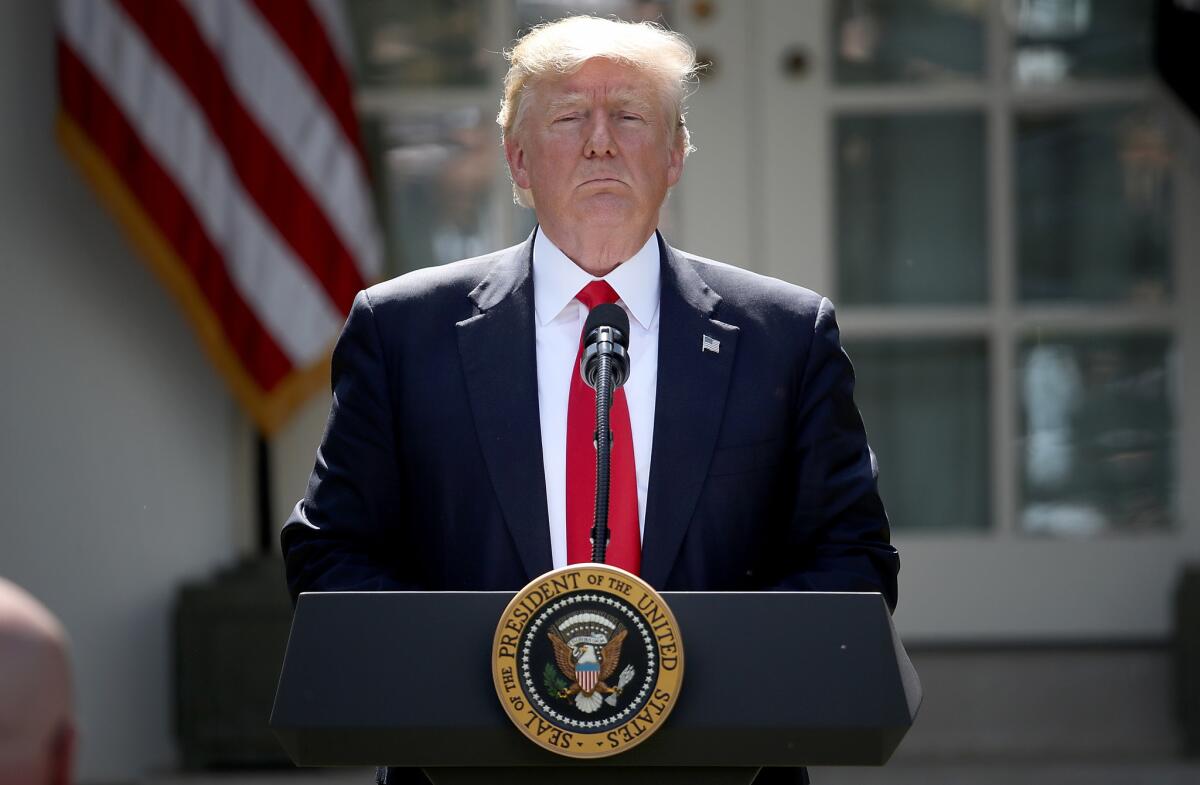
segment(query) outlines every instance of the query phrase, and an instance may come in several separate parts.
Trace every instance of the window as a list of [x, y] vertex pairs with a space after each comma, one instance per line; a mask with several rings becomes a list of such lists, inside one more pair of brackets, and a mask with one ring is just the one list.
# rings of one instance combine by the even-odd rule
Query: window
[[[1082, 0], [1032, 0], [1003, 4], [835, 0], [829, 29], [833, 74], [835, 152], [836, 290], [852, 356], [861, 358], [862, 410], [871, 427], [884, 471], [881, 481], [897, 531], [1004, 528], [1026, 534], [1071, 536], [1170, 527], [1176, 461], [1171, 446], [1173, 411], [1170, 251], [1170, 152], [1148, 87], [1150, 6]], [[998, 493], [1016, 499], [1016, 516], [994, 516], [984, 500]], [[947, 306], [969, 317], [945, 323], [937, 336], [922, 337]], [[1016, 464], [983, 487], [977, 482], [991, 462], [1004, 460]], [[930, 486], [950, 489], [951, 509], [930, 508]], [[1017, 426], [986, 438], [990, 407], [1005, 407], [994, 419]], [[890, 86], [920, 84], [898, 104]], [[946, 86], [955, 91], [954, 108], [943, 106]], [[944, 403], [934, 405], [940, 384], [948, 385]]]
[[514, 206], [495, 121], [506, 62], [499, 53], [512, 45], [520, 30], [575, 12], [614, 15], [629, 19], [666, 19], [669, 3], [628, 0], [598, 0], [569, 3], [552, 0], [356, 0], [344, 3], [352, 29], [358, 58], [358, 100], [392, 274], [481, 254], [521, 241], [535, 225], [533, 212]]
[[1200, 316], [1200, 277], [1181, 262], [1200, 253], [1200, 223], [1180, 218], [1200, 212], [1199, 152], [1179, 167], [1178, 125], [1149, 67], [1151, 4], [1109, 0], [836, 0], [696, 3], [475, 0], [348, 3], [362, 58], [359, 95], [394, 273], [517, 243], [532, 227], [533, 213], [513, 206], [494, 121], [505, 63], [497, 54], [531, 24], [576, 10], [634, 18], [667, 18], [713, 63], [687, 115], [697, 149], [669, 202], [668, 238], [683, 247], [807, 286], [832, 296], [858, 377], [857, 398], [881, 465], [881, 486], [902, 555], [902, 597], [896, 621], [908, 636], [927, 639], [1157, 637], [1166, 634], [1177, 567], [1200, 540], [1200, 526], [1180, 513], [1200, 503], [1200, 492], [1180, 480], [1200, 471], [1200, 422], [1185, 402], [1196, 395]]
[[[1195, 177], [1180, 185], [1176, 120], [1149, 66], [1152, 4], [1083, 0], [826, 0], [815, 3], [772, 3], [747, 11], [746, 76], [750, 178], [762, 188], [747, 215], [762, 228], [741, 249], [752, 267], [826, 293], [836, 302], [843, 340], [856, 368], [858, 402], [880, 462], [881, 488], [902, 557], [903, 596], [896, 619], [907, 635], [928, 639], [1140, 637], [1166, 634], [1174, 580], [1195, 526], [1180, 514], [1190, 472], [1183, 349], [1195, 343], [1194, 303], [1184, 301], [1184, 247], [1195, 248], [1195, 230], [1177, 217], [1195, 212]], [[685, 224], [698, 251], [710, 241], [686, 191]], [[703, 86], [696, 113], [712, 113]], [[683, 31], [703, 38], [703, 22]]]

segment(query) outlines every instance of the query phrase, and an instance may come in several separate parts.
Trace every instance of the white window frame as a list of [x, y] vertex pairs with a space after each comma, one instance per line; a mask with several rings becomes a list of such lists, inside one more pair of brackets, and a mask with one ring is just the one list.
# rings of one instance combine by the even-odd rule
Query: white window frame
[[[681, 8], [677, 26], [703, 49], [711, 46], [719, 67], [693, 100], [698, 153], [681, 185], [683, 242], [694, 250], [819, 290], [836, 300], [833, 124], [838, 115], [975, 108], [986, 117], [989, 300], [976, 307], [842, 307], [838, 311], [844, 337], [986, 337], [989, 355], [991, 517], [988, 528], [958, 532], [895, 532], [901, 555], [899, 627], [910, 638], [932, 642], [1012, 640], [1161, 640], [1171, 632], [1171, 595], [1183, 562], [1200, 560], [1200, 483], [1187, 479], [1200, 477], [1200, 406], [1188, 402], [1200, 398], [1200, 273], [1182, 260], [1200, 259], [1200, 167], [1177, 166], [1173, 173], [1174, 223], [1171, 302], [1161, 307], [1049, 305], [1020, 307], [1015, 300], [1015, 218], [1013, 206], [1014, 120], [1019, 109], [1097, 107], [1149, 101], [1173, 104], [1152, 80], [1111, 81], [1018, 90], [1009, 83], [1011, 47], [1000, 0], [988, 3], [986, 76], [978, 83], [852, 87], [833, 86], [829, 46], [831, 1], [752, 0], [746, 3], [721, 2], [710, 20], [693, 19]], [[1083, 540], [1034, 536], [1020, 531], [1018, 343], [1021, 336], [1040, 326], [1084, 334], [1113, 329], [1153, 329], [1169, 332], [1180, 364], [1175, 394], [1177, 521], [1169, 531], [1103, 534]], [[792, 50], [806, 53], [810, 69], [801, 79], [786, 75], [780, 63]], [[1194, 123], [1179, 119], [1175, 136], [1196, 136]], [[741, 184], [730, 184], [729, 161], [746, 171]]]
[[[484, 117], [494, 118], [499, 109], [506, 63], [499, 53], [512, 46], [516, 21], [512, 0], [492, 0], [484, 5], [486, 17], [483, 27], [485, 37], [478, 41], [481, 47], [498, 55], [489, 58], [483, 84], [479, 86], [415, 87], [396, 85], [360, 85], [355, 91], [355, 106], [362, 120], [379, 119], [413, 113], [444, 111], [465, 107], [479, 108]], [[500, 142], [499, 126], [495, 126], [496, 152], [494, 159], [494, 174], [489, 199], [488, 228], [489, 236], [497, 238], [496, 249], [521, 241], [512, 203], [512, 191]], [[434, 259], [422, 264], [416, 259], [403, 269], [393, 269], [391, 274], [399, 274], [413, 268], [432, 264]]]
[[[485, 36], [479, 41], [480, 47], [496, 56], [489, 57], [483, 85], [475, 87], [421, 87], [368, 85], [359, 87], [355, 94], [355, 106], [361, 118], [372, 119], [404, 114], [472, 107], [478, 108], [484, 116], [494, 118], [499, 109], [507, 62], [500, 54], [512, 46], [517, 29], [517, 17], [514, 0], [488, 0], [483, 6], [486, 16], [484, 27]], [[496, 249], [524, 241], [528, 230], [522, 219], [523, 208], [513, 206], [512, 187], [500, 140], [500, 126], [494, 126], [496, 144], [495, 167], [491, 191], [488, 230], [491, 237], [496, 238]], [[678, 222], [678, 200], [671, 198], [663, 212], [663, 229], [668, 229]], [[417, 262], [404, 269], [392, 270], [393, 275], [405, 272], [413, 266], [426, 266]]]

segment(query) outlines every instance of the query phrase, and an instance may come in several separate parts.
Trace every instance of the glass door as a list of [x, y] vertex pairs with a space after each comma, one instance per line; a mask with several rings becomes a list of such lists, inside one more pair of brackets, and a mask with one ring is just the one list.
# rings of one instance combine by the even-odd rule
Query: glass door
[[761, 182], [756, 239], [746, 244], [756, 269], [827, 293], [836, 302], [845, 344], [858, 372], [857, 398], [881, 466], [881, 488], [902, 558], [899, 624], [910, 636], [929, 640], [1159, 638], [1169, 632], [1171, 593], [1186, 555], [1200, 553], [1194, 498], [1196, 414], [1196, 280], [1182, 260], [1195, 255], [1197, 201], [1197, 168], [1179, 167], [1180, 134], [1195, 134], [1152, 77], [1149, 45], [1152, 4], [1067, 0], [829, 0], [751, 3], [746, 8], [751, 69], [762, 107], [750, 122], [752, 182]]

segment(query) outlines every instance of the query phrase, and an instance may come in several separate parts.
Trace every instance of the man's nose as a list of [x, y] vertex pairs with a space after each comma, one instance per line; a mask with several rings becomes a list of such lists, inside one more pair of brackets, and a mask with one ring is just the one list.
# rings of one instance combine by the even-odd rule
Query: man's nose
[[589, 135], [585, 147], [585, 157], [614, 157], [617, 151], [612, 133], [611, 119], [605, 112], [595, 112], [589, 125]]

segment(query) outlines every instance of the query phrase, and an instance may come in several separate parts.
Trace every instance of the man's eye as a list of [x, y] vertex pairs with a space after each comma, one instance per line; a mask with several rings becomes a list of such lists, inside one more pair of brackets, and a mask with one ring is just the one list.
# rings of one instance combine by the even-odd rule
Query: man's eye
[[578, 115], [569, 115], [557, 118], [556, 117], [555, 123], [566, 123], [574, 121], [580, 119]]

